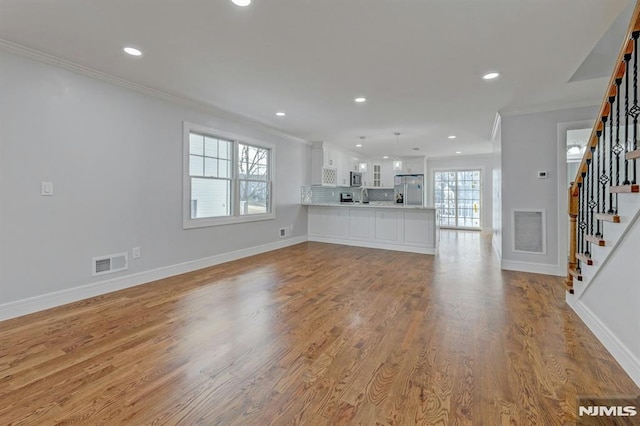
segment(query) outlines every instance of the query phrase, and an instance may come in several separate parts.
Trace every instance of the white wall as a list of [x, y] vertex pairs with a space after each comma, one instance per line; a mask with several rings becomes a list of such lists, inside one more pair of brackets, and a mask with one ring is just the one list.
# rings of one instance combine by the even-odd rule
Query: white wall
[[481, 218], [482, 222], [481, 226], [483, 231], [491, 231], [492, 227], [493, 205], [492, 193], [493, 183], [492, 177], [494, 165], [493, 154], [486, 154], [488, 155], [458, 156], [453, 157], [427, 158], [427, 171], [426, 175], [427, 183], [427, 201], [429, 206], [434, 206], [434, 190], [433, 183], [435, 171], [446, 170], [455, 170], [478, 169], [482, 169], [482, 195]]
[[[282, 241], [278, 235], [278, 228], [294, 224], [293, 237], [306, 235], [307, 210], [300, 206], [300, 186], [309, 181], [310, 146], [266, 131], [260, 126], [222, 118], [78, 74], [21, 56], [0, 52], [0, 268], [0, 305], [105, 280], [91, 277], [91, 260], [93, 256], [128, 251], [137, 246], [142, 248], [142, 259], [130, 261], [130, 270], [106, 278], [142, 272], [230, 252]], [[183, 120], [268, 142], [276, 145], [275, 220], [184, 230], [182, 226], [182, 130]], [[40, 181], [53, 181], [55, 194], [52, 198], [40, 196]]]
[[[595, 120], [598, 111], [598, 107], [582, 107], [569, 109], [516, 115], [502, 115], [502, 135], [501, 139], [502, 153], [502, 268], [559, 275], [564, 275], [566, 270], [566, 253], [560, 252], [558, 235], [559, 229], [558, 215], [559, 207], [559, 178], [564, 183], [565, 175], [560, 176], [558, 168], [558, 123], [573, 122], [584, 120]], [[512, 209], [543, 209], [546, 213], [546, 254], [515, 253], [512, 244]], [[537, 171], [547, 171], [549, 177], [545, 179], [537, 179]]]
[[493, 247], [500, 259], [502, 256], [502, 171], [502, 145], [501, 116], [496, 116], [496, 125], [494, 135], [492, 142], [493, 160], [494, 169], [492, 175], [492, 227], [493, 231], [492, 242]]
[[[628, 231], [609, 258], [601, 267], [593, 279], [586, 282], [575, 282], [576, 286], [587, 286], [573, 307], [583, 320], [633, 379], [640, 387], [640, 311], [637, 306], [640, 299], [640, 287], [637, 279], [640, 275], [640, 262], [638, 262], [638, 248], [640, 244], [640, 221], [636, 212], [635, 222], [630, 225]], [[632, 219], [631, 215], [623, 215], [624, 219]], [[619, 226], [628, 225], [624, 221]]]

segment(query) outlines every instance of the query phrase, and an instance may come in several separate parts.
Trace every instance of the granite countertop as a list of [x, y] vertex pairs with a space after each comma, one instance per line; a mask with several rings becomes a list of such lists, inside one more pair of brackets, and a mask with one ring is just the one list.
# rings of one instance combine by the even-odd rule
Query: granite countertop
[[363, 204], [358, 202], [345, 202], [309, 203], [302, 203], [302, 205], [314, 206], [337, 207], [345, 207], [368, 208], [380, 208], [403, 209], [435, 210], [435, 207], [415, 206], [407, 206], [389, 201], [371, 201], [373, 202]]

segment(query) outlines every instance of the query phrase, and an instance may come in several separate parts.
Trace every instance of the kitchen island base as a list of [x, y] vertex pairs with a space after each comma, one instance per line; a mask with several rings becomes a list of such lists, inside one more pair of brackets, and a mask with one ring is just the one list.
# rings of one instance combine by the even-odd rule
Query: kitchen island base
[[439, 230], [436, 219], [436, 210], [432, 208], [385, 208], [381, 207], [308, 205], [308, 240], [312, 241], [391, 250], [436, 255], [439, 238]]

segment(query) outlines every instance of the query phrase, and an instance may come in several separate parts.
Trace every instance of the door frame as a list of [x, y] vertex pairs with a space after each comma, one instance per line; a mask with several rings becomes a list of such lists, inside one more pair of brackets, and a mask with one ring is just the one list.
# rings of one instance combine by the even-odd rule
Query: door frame
[[581, 121], [562, 122], [557, 124], [557, 167], [558, 173], [557, 177], [558, 199], [558, 266], [559, 272], [563, 271], [568, 261], [568, 188], [566, 184], [568, 167], [566, 158], [567, 134], [568, 130], [592, 129], [594, 124], [594, 120], [579, 120]]
[[479, 190], [480, 194], [480, 223], [478, 228], [472, 227], [457, 227], [441, 226], [442, 229], [472, 230], [475, 231], [483, 231], [483, 223], [485, 215], [485, 203], [484, 192], [485, 166], [468, 166], [470, 167], [455, 168], [443, 167], [437, 168], [433, 168], [430, 170], [431, 184], [431, 203], [435, 208], [435, 176], [436, 172], [449, 172], [472, 171], [480, 170], [480, 186]]

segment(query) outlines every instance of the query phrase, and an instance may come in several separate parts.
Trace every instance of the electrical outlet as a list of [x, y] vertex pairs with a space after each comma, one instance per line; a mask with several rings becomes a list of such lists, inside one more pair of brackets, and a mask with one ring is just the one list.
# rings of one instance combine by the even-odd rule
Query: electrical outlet
[[286, 228], [280, 228], [279, 231], [279, 235], [281, 238], [287, 236], [287, 232]]
[[139, 259], [141, 256], [141, 251], [140, 247], [134, 247], [132, 250], [132, 258], [135, 259]]
[[332, 192], [332, 197], [336, 196], [335, 195], [335, 193], [333, 190]]

